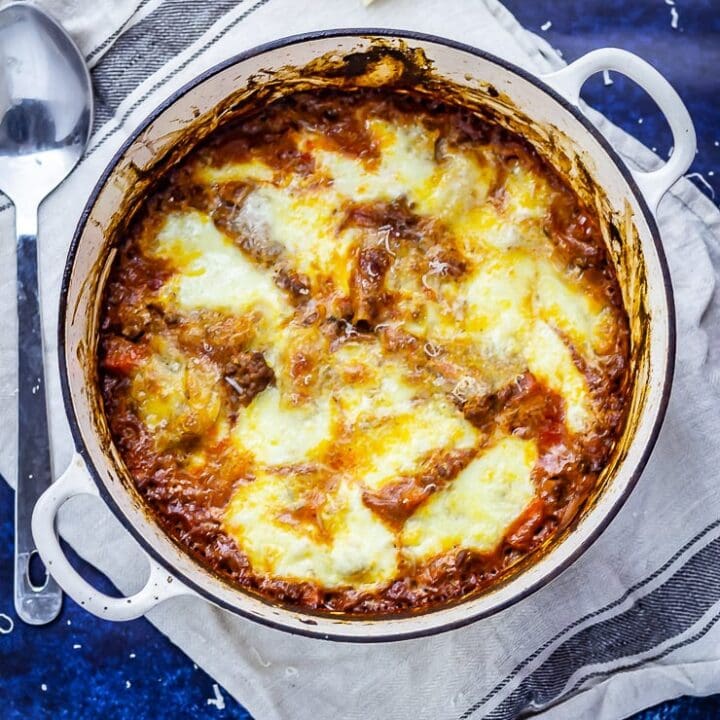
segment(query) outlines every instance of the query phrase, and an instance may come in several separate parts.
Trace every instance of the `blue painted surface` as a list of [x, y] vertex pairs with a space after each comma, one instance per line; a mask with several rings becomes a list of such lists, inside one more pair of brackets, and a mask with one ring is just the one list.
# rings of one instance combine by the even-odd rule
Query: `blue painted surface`
[[[117, 720], [148, 718], [163, 720], [180, 716], [245, 719], [250, 716], [224, 692], [225, 709], [221, 710], [206, 701], [214, 697], [213, 680], [144, 620], [115, 625], [92, 617], [67, 598], [59, 620], [43, 628], [25, 627], [15, 615], [12, 605], [12, 492], [0, 480], [0, 610], [15, 620], [15, 631], [0, 638], [0, 716], [5, 720], [48, 717]], [[550, 0], [506, 0], [506, 4], [525, 26], [542, 35], [570, 61], [592, 48], [613, 45], [633, 50], [653, 63], [670, 79], [686, 101], [698, 129], [699, 150], [694, 167], [720, 194], [720, 128], [717, 97], [720, 86], [720, 0], [676, 0], [678, 28], [671, 27], [671, 6], [660, 0], [588, 0], [581, 2]], [[614, 85], [605, 87], [599, 77], [588, 81], [583, 97], [645, 143], [666, 156], [671, 137], [652, 101], [634, 85], [613, 74]], [[720, 696], [708, 698], [683, 698], [637, 714], [636, 720], [705, 720], [720, 717]], [[86, 574], [108, 592], [110, 583], [95, 571]], [[546, 30], [540, 29], [549, 20], [553, 24]]]
[[[52, 718], [56, 720], [137, 720], [142, 717], [160, 720], [182, 717], [206, 717], [241, 720], [250, 719], [249, 714], [221, 690], [226, 706], [223, 711], [207, 703], [207, 699], [214, 698], [213, 681], [145, 620], [117, 624], [99, 620], [89, 614], [67, 597], [59, 619], [46, 627], [25, 626], [15, 615], [12, 602], [12, 520], [13, 492], [0, 480], [0, 612], [11, 616], [16, 624], [12, 633], [0, 636], [0, 717], [4, 720], [27, 720], [37, 718]], [[104, 591], [116, 594], [111, 585], [101, 574], [85, 565], [84, 575]], [[6, 626], [0, 618], [0, 627]]]
[[[524, 0], [503, 0], [505, 4], [525, 27], [541, 36], [562, 53], [568, 62], [595, 48], [613, 46], [633, 51], [650, 62], [672, 83], [685, 102], [695, 123], [698, 137], [698, 153], [691, 171], [701, 173], [720, 200], [720, 116], [718, 98], [720, 85], [720, 0], [674, 0], [674, 6], [662, 0], [585, 0], [581, 2], [546, 0], [531, 2]], [[611, 73], [612, 85], [604, 86], [601, 74], [589, 79], [584, 88], [583, 98], [664, 158], [672, 144], [670, 131], [655, 104], [638, 86], [616, 73]], [[672, 9], [677, 12], [677, 28], [672, 27]], [[694, 178], [702, 190], [712, 197], [711, 192]]]

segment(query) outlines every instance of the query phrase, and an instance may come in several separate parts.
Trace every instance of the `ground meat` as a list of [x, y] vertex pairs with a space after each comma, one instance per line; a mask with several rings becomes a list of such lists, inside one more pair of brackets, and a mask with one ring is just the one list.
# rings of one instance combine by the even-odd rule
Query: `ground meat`
[[224, 378], [233, 391], [240, 405], [247, 406], [257, 394], [261, 392], [275, 380], [274, 372], [265, 360], [264, 355], [260, 352], [249, 352], [238, 355], [224, 367]]
[[421, 237], [419, 227], [421, 220], [413, 211], [405, 197], [401, 197], [390, 202], [378, 201], [373, 203], [351, 204], [348, 208], [342, 227], [349, 226], [356, 226], [362, 228], [371, 228], [379, 231], [388, 232], [391, 238], [418, 241]]
[[373, 324], [379, 321], [380, 312], [385, 305], [387, 294], [384, 290], [384, 277], [391, 264], [391, 257], [385, 248], [375, 246], [361, 248], [358, 253], [351, 277], [351, 299], [353, 306], [353, 324], [363, 322]]
[[477, 452], [473, 449], [448, 452], [441, 451], [428, 458], [422, 471], [416, 476], [402, 478], [398, 481], [387, 484], [381, 490], [374, 492], [363, 492], [363, 502], [387, 522], [391, 526], [397, 529], [406, 521], [425, 500], [455, 478], [468, 464]]
[[552, 203], [547, 228], [548, 236], [552, 238], [565, 259], [570, 263], [580, 268], [594, 268], [607, 266], [606, 254], [597, 220], [579, 206], [574, 198], [566, 191], [561, 191]]
[[310, 298], [310, 282], [307, 276], [290, 268], [280, 267], [275, 276], [275, 282], [277, 286], [286, 291], [295, 302], [301, 302]]
[[429, 272], [436, 274], [442, 277], [447, 277], [457, 279], [463, 276], [467, 269], [467, 262], [457, 247], [451, 246], [444, 247], [438, 246], [430, 256], [428, 268]]
[[153, 319], [153, 295], [164, 283], [171, 274], [170, 268], [162, 261], [151, 258], [139, 253], [133, 248], [127, 248], [121, 254], [116, 266], [117, 280], [109, 284], [106, 302], [106, 313], [103, 319], [103, 328], [119, 334], [131, 340], [136, 340], [151, 326]]
[[102, 345], [102, 352], [101, 365], [107, 372], [123, 376], [131, 373], [147, 355], [148, 351], [146, 346], [128, 341], [123, 336], [109, 335], [104, 338]]

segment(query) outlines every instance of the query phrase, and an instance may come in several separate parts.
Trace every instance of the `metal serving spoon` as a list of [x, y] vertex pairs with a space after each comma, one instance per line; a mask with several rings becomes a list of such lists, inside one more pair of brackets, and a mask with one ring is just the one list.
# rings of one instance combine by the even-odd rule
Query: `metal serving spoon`
[[15, 523], [15, 570], [14, 603], [19, 617], [27, 623], [38, 625], [50, 622], [60, 611], [62, 600], [61, 589], [46, 572], [43, 582], [31, 581], [30, 562], [36, 551], [31, 532], [31, 514], [37, 498], [52, 482], [50, 458], [37, 267], [37, 214], [40, 203], [69, 174], [84, 153], [90, 134], [93, 108], [90, 76], [82, 54], [60, 25], [38, 8], [18, 2], [0, 10], [0, 188], [14, 203], [17, 243], [17, 302], [19, 347], [18, 368], [19, 438]]

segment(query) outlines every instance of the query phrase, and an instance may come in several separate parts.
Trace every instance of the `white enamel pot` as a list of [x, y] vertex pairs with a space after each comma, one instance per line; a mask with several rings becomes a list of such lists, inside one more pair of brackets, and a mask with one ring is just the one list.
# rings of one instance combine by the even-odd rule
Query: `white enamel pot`
[[[219, 65], [184, 87], [151, 115], [112, 160], [88, 202], [70, 250], [63, 283], [59, 327], [60, 364], [65, 405], [78, 451], [70, 467], [41, 497], [33, 515], [33, 532], [41, 557], [66, 593], [95, 615], [114, 621], [136, 618], [172, 596], [194, 595], [257, 622], [305, 635], [352, 641], [383, 641], [419, 636], [451, 629], [495, 613], [546, 584], [572, 563], [600, 534], [631, 492], [652, 450], [667, 404], [674, 362], [675, 330], [671, 284], [654, 216], [661, 197], [688, 168], [695, 154], [695, 133], [687, 111], [676, 92], [654, 68], [635, 55], [616, 49], [595, 50], [558, 72], [539, 78], [486, 53], [440, 38], [398, 31], [340, 30], [294, 37], [262, 46]], [[422, 54], [430, 62], [433, 80], [483, 97], [514, 124], [526, 122], [525, 136], [564, 171], [570, 184], [596, 201], [631, 319], [634, 387], [628, 422], [616, 452], [593, 495], [576, 520], [546, 551], [526, 562], [490, 591], [430, 612], [401, 616], [357, 618], [294, 611], [231, 586], [192, 559], [159, 528], [145, 508], [110, 441], [97, 389], [95, 358], [97, 318], [115, 231], [133, 203], [141, 198], [154, 168], [161, 168], [181, 156], [188, 130], [202, 134], [264, 87], [280, 93], [296, 79], [312, 83], [320, 57], [325, 65], [355, 67], [358, 57], [368, 57], [379, 48]], [[59, 544], [54, 526], [55, 516], [65, 500], [82, 493], [100, 497], [145, 550], [151, 570], [146, 586], [131, 598], [105, 596], [89, 584], [70, 565]], [[589, 76], [605, 69], [625, 74], [646, 90], [665, 115], [674, 137], [674, 152], [666, 165], [650, 173], [629, 169], [578, 107], [579, 90]], [[392, 76], [367, 63], [362, 83], [383, 83]]]

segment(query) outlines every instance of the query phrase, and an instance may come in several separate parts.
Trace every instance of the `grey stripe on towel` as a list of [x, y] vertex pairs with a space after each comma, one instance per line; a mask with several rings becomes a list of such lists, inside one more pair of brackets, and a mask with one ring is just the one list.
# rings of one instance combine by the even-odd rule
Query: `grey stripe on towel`
[[[147, 17], [124, 33], [91, 71], [95, 96], [95, 136], [101, 133], [104, 126], [113, 118], [118, 107], [141, 83], [164, 66], [168, 65], [168, 72], [118, 119], [119, 125], [107, 132], [86, 154], [83, 160], [91, 155], [116, 133], [131, 112], [191, 62], [209, 49], [229, 31], [270, 0], [259, 0], [233, 21], [229, 23], [181, 65], [172, 66], [169, 61], [194, 42], [221, 17], [239, 4], [237, 0], [215, 0], [211, 4], [204, 0], [167, 0]], [[13, 206], [7, 202], [0, 205], [0, 213]], [[92, 52], [89, 57], [103, 48], [102, 44]], [[146, 4], [142, 1], [136, 11]]]
[[[625, 611], [584, 628], [561, 643], [539, 667], [534, 671], [487, 717], [493, 720], [513, 719], [530, 707], [540, 708], [556, 703], [576, 691], [589, 679], [611, 674], [619, 669], [617, 664], [604, 671], [585, 674], [567, 691], [563, 692], [572, 676], [588, 664], [613, 663], [651, 650], [661, 644], [688, 631], [720, 600], [720, 538], [715, 538], [696, 552], [662, 584], [637, 600]], [[459, 720], [467, 720], [498, 694], [519, 671], [548, 647], [548, 643], [518, 666], [509, 677], [461, 715]], [[690, 547], [720, 525], [717, 520], [697, 535], [659, 570], [629, 590], [614, 606], [650, 582]], [[719, 619], [715, 616], [698, 633], [658, 653], [659, 658], [702, 637]], [[556, 640], [588, 618], [581, 618], [556, 636]], [[612, 606], [608, 606], [592, 614], [599, 615]]]
[[215, 0], [211, 4], [204, 0], [168, 0], [137, 25], [126, 31], [115, 43], [93, 70], [92, 75], [96, 98], [96, 121], [98, 129], [112, 118], [121, 102], [144, 81], [199, 38], [214, 23], [223, 15], [238, 5], [237, 0]]

